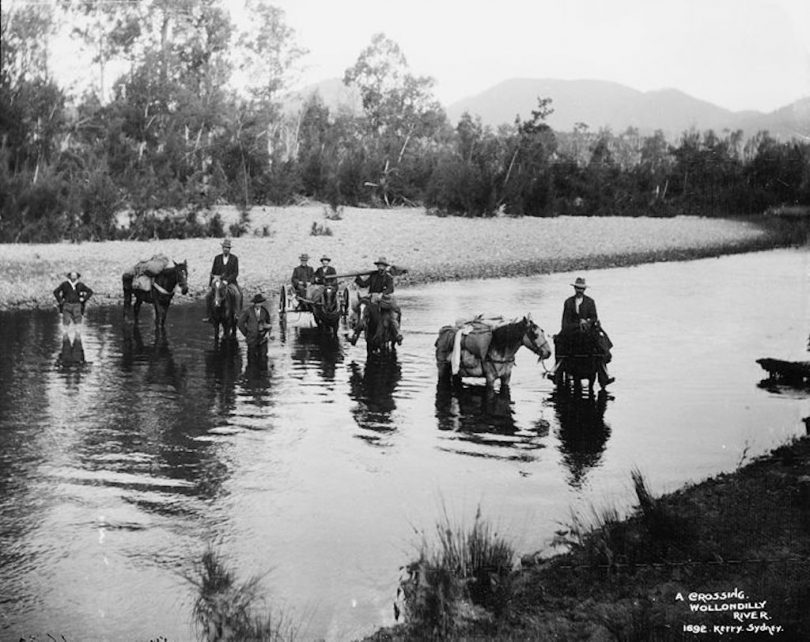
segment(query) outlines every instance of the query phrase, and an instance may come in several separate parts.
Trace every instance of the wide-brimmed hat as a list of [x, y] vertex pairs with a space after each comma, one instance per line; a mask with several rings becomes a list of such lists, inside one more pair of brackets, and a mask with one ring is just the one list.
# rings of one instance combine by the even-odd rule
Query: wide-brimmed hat
[[255, 304], [258, 303], [266, 302], [266, 298], [260, 293], [258, 293], [252, 298], [251, 302]]
[[309, 256], [307, 253], [303, 253], [299, 255], [299, 260], [304, 261], [308, 261], [310, 257]]
[[223, 248], [229, 248], [233, 245], [230, 238], [225, 238], [222, 242], [221, 244]]
[[374, 263], [376, 265], [385, 265], [386, 267], [390, 265], [384, 256], [380, 256]]
[[78, 276], [76, 277], [79, 278], [81, 277], [81, 273], [77, 270], [71, 270], [65, 274], [69, 279], [70, 277], [70, 275], [74, 273]]
[[331, 261], [331, 258], [325, 254], [320, 258], [320, 261]]
[[574, 282], [575, 283], [570, 284], [575, 288], [578, 288], [585, 289], [588, 287], [584, 278], [580, 277], [577, 277]]

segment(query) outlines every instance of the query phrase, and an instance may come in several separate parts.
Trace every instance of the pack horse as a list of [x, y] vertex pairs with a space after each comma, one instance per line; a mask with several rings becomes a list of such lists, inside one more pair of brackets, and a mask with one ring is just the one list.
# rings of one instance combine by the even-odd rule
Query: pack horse
[[131, 313], [134, 321], [138, 322], [140, 308], [143, 303], [152, 303], [154, 307], [156, 332], [164, 331], [167, 312], [175, 291], [178, 286], [183, 294], [188, 293], [188, 270], [187, 261], [175, 262], [162, 255], [155, 255], [149, 260], [140, 262], [123, 274], [122, 279], [124, 298], [124, 313], [127, 318]]
[[532, 320], [529, 314], [520, 319], [505, 321], [501, 317], [489, 318], [479, 316], [467, 321], [459, 321], [455, 325], [442, 327], [435, 343], [438, 372], [440, 380], [452, 379], [459, 383], [462, 377], [485, 378], [487, 390], [494, 390], [495, 382], [500, 381], [501, 391], [505, 393], [509, 387], [516, 354], [521, 347], [526, 347], [543, 360], [551, 355], [550, 346], [542, 329]]

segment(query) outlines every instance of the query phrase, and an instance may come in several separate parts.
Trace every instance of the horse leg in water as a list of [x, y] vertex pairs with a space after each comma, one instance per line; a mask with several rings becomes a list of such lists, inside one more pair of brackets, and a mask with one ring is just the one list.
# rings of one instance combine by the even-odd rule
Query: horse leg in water
[[162, 304], [157, 296], [153, 294], [153, 302], [155, 314], [155, 326], [156, 334], [165, 331], [165, 324], [168, 306]]
[[135, 323], [137, 324], [139, 319], [139, 314], [142, 303], [141, 297], [137, 293], [134, 295], [135, 301], [133, 307], [133, 318]]

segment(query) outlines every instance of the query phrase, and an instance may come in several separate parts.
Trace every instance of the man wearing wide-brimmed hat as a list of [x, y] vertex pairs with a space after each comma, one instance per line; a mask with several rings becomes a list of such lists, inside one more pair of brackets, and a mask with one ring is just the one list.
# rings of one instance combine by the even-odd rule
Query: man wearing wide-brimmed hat
[[320, 258], [321, 265], [314, 271], [314, 283], [320, 285], [335, 285], [337, 282], [333, 275], [337, 274], [336, 269], [331, 264], [331, 258], [325, 254]]
[[302, 253], [299, 257], [300, 264], [294, 268], [291, 279], [291, 282], [297, 296], [307, 300], [307, 289], [309, 285], [313, 283], [314, 277], [314, 269], [308, 264], [309, 256], [307, 253]]
[[63, 327], [66, 328], [72, 323], [77, 325], [82, 323], [85, 306], [87, 302], [93, 294], [92, 290], [78, 279], [82, 276], [78, 271], [73, 270], [66, 274], [67, 280], [63, 282], [55, 289], [53, 293], [56, 299], [59, 310], [62, 316]]
[[[577, 277], [572, 284], [576, 293], [564, 302], [561, 324], [561, 330], [555, 339], [556, 351], [556, 364], [547, 376], [554, 379], [558, 369], [571, 348], [571, 344], [583, 341], [585, 336], [598, 322], [598, 316], [595, 301], [584, 293], [587, 288], [586, 280], [582, 277]], [[604, 388], [616, 379], [608, 375], [606, 360], [601, 358], [598, 363], [597, 376], [600, 385]]]
[[212, 286], [215, 279], [218, 278], [227, 284], [228, 288], [234, 295], [236, 302], [236, 308], [237, 314], [242, 308], [243, 299], [241, 290], [237, 281], [239, 273], [239, 264], [237, 256], [231, 253], [232, 242], [230, 238], [225, 238], [221, 243], [222, 250], [221, 254], [217, 255], [214, 259], [209, 278], [209, 291], [206, 295], [206, 300], [208, 316], [204, 321], [209, 322], [214, 318], [214, 312], [213, 308], [214, 294]]
[[249, 358], [258, 351], [260, 357], [262, 352], [266, 353], [266, 346], [271, 325], [270, 313], [264, 304], [267, 299], [259, 292], [251, 300], [251, 305], [242, 311], [236, 326], [245, 337], [248, 348], [248, 354]]
[[[387, 307], [392, 310], [391, 321], [392, 330], [395, 334], [397, 343], [401, 344], [403, 339], [400, 330], [399, 323], [401, 319], [401, 311], [393, 295], [394, 287], [393, 277], [388, 270], [390, 265], [385, 257], [381, 256], [374, 263], [378, 271], [366, 277], [356, 276], [355, 283], [360, 287], [368, 287], [368, 291], [372, 301], [380, 302], [381, 307]], [[362, 320], [355, 328], [353, 336], [349, 340], [354, 346], [362, 329]]]

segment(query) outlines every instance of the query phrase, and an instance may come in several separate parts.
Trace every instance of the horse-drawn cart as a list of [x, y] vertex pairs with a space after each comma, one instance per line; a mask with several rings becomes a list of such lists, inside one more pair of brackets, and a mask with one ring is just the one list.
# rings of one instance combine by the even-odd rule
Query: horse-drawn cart
[[291, 284], [286, 284], [281, 287], [279, 295], [278, 306], [280, 323], [288, 327], [311, 328], [316, 326], [314, 315], [310, 306], [305, 302], [300, 300]]

